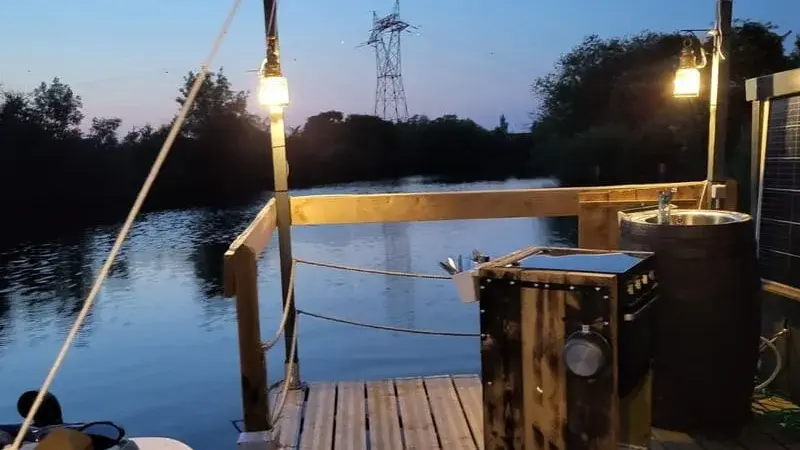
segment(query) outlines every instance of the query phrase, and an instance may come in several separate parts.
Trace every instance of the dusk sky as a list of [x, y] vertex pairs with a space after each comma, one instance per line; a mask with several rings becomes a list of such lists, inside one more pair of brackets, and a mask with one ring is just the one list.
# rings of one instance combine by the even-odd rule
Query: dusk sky
[[[505, 113], [513, 130], [527, 127], [536, 102], [529, 90], [533, 79], [550, 71], [559, 55], [568, 51], [587, 35], [618, 36], [647, 29], [658, 31], [708, 27], [714, 21], [714, 0], [407, 0], [401, 1], [401, 17], [419, 27], [418, 33], [403, 37], [403, 74], [410, 113], [434, 116], [450, 113], [471, 118], [489, 128]], [[0, 14], [0, 82], [4, 89], [30, 90], [41, 81], [59, 76], [83, 97], [86, 116], [115, 116], [124, 119], [123, 129], [147, 123], [158, 124], [170, 120], [177, 108], [174, 100], [183, 75], [203, 62], [232, 2], [228, 0], [6, 0]], [[395, 0], [282, 0], [279, 4], [279, 25], [283, 68], [289, 82], [292, 104], [287, 110], [287, 122], [300, 126], [306, 118], [320, 111], [334, 109], [349, 113], [371, 113], [374, 104], [375, 58], [371, 48], [355, 48], [368, 37], [373, 11], [389, 13]], [[245, 70], [258, 68], [264, 53], [262, 1], [245, 0], [213, 66], [223, 66], [235, 89], [255, 91], [256, 77]], [[734, 2], [734, 17], [772, 21], [784, 31], [800, 31], [800, 0], [739, 0]]]

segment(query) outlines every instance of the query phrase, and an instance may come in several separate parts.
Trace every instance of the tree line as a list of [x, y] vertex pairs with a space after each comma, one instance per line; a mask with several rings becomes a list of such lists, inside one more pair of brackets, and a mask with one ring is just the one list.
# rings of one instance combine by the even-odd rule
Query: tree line
[[[644, 32], [632, 36], [606, 39], [591, 36], [558, 60], [554, 71], [534, 81], [533, 90], [542, 103], [535, 116], [531, 131], [533, 165], [552, 167], [555, 174], [568, 184], [603, 184], [704, 179], [706, 171], [709, 107], [710, 62], [701, 72], [703, 89], [698, 99], [677, 99], [672, 97], [672, 83], [685, 34]], [[800, 67], [800, 33], [791, 42], [791, 32], [785, 33], [773, 24], [738, 19], [729, 38], [730, 54], [725, 56], [730, 63], [729, 116], [727, 134], [726, 157], [729, 175], [746, 184], [749, 174], [750, 105], [745, 100], [745, 79]], [[711, 60], [712, 42], [710, 38], [700, 42]]]
[[[552, 72], [535, 80], [531, 89], [538, 104], [529, 133], [510, 133], [504, 116], [493, 129], [485, 129], [471, 120], [450, 114], [433, 119], [419, 115], [397, 124], [373, 116], [327, 111], [308, 118], [304, 125], [289, 130], [287, 141], [291, 188], [355, 181], [388, 180], [413, 175], [425, 175], [451, 181], [543, 176], [556, 176], [565, 185], [608, 184], [704, 178], [708, 111], [707, 90], [696, 100], [673, 99], [670, 94], [683, 34], [644, 32], [620, 39], [590, 36], [558, 60]], [[80, 96], [57, 78], [28, 92], [3, 91], [0, 106], [0, 181], [4, 229], [22, 231], [119, 220], [129, 208], [172, 124], [140, 126], [121, 136], [119, 118], [91, 118], [87, 132], [80, 129], [85, 119]], [[247, 92], [234, 90], [221, 68], [207, 77], [146, 204], [145, 210], [245, 203], [271, 187], [272, 169], [267, 123], [247, 110]], [[731, 172], [740, 177], [747, 173], [746, 147], [750, 110], [744, 99], [744, 79], [800, 66], [800, 36], [788, 54], [783, 48], [789, 36], [770, 23], [738, 21], [730, 43], [732, 83], [728, 144]], [[197, 74], [188, 73], [175, 101], [182, 106]], [[708, 82], [709, 67], [704, 72], [704, 84]]]

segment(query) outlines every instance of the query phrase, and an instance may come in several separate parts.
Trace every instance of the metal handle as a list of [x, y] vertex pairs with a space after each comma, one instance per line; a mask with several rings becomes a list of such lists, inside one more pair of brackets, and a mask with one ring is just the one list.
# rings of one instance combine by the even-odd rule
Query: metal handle
[[648, 301], [637, 310], [635, 312], [626, 314], [622, 317], [625, 322], [630, 322], [635, 320], [648, 309], [649, 309], [660, 296], [656, 295]]

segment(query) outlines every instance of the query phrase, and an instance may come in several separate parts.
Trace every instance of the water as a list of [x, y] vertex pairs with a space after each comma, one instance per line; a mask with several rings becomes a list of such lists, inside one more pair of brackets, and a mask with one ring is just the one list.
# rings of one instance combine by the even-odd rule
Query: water
[[[143, 216], [135, 227], [80, 336], [55, 381], [53, 391], [62, 402], [67, 420], [112, 420], [121, 424], [133, 435], [166, 435], [183, 440], [198, 450], [234, 448], [237, 434], [230, 422], [241, 417], [235, 311], [231, 301], [222, 297], [222, 252], [263, 206], [259, 204], [227, 210], [191, 210], [154, 213]], [[0, 423], [18, 422], [14, 404], [19, 393], [40, 386], [117, 232], [117, 227], [98, 227], [57, 241], [19, 245], [0, 254]], [[510, 219], [442, 222], [300, 227], [293, 231], [295, 256], [306, 259], [393, 270], [444, 274], [436, 262], [458, 254], [468, 255], [475, 247], [495, 257], [529, 245], [564, 244], [573, 239], [570, 226], [553, 219]], [[300, 317], [298, 343], [302, 380], [360, 379], [452, 373], [479, 372], [479, 343], [474, 338], [421, 336], [365, 329]], [[448, 280], [413, 279], [361, 274], [300, 265], [297, 274], [297, 306], [308, 311], [393, 326], [471, 332], [478, 330], [477, 306], [461, 304]], [[320, 193], [502, 189], [550, 186], [550, 181], [534, 180], [444, 186], [408, 180], [391, 185], [351, 185], [295, 193], [301, 195]], [[264, 339], [273, 336], [281, 315], [276, 237], [259, 263], [262, 325]], [[280, 379], [284, 355], [282, 342], [268, 354], [269, 381]]]

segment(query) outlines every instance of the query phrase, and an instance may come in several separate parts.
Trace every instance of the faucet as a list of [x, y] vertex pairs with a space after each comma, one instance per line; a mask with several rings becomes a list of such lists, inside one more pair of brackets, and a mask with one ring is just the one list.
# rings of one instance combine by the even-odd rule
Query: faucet
[[658, 224], [670, 224], [670, 211], [671, 213], [670, 204], [674, 195], [677, 191], [677, 187], [673, 187], [670, 189], [659, 192], [658, 201]]

